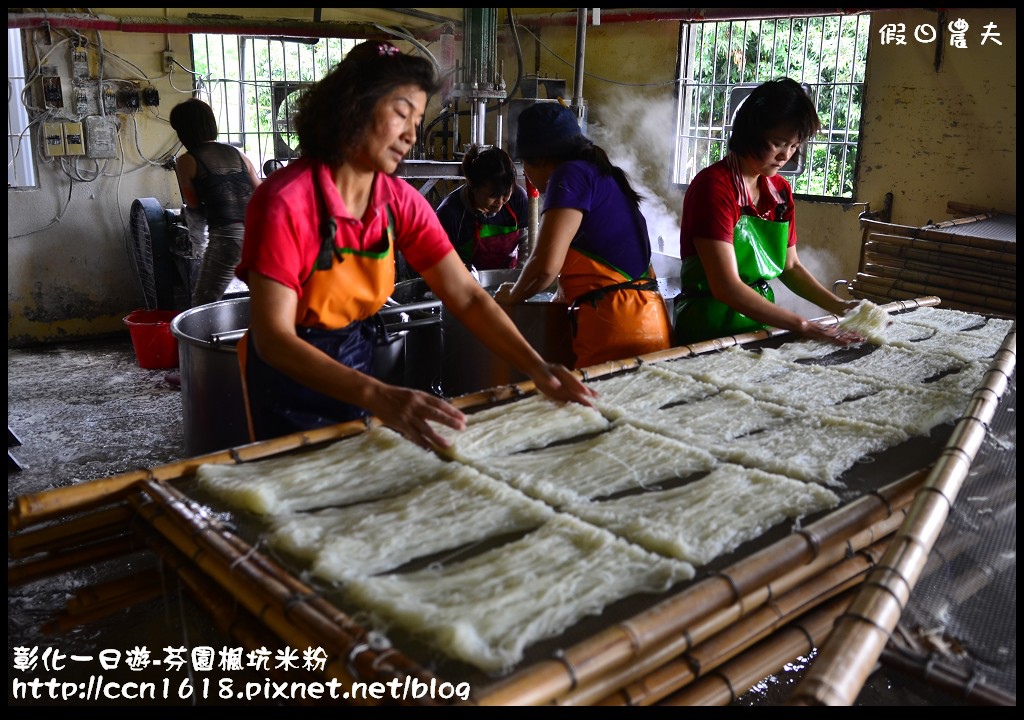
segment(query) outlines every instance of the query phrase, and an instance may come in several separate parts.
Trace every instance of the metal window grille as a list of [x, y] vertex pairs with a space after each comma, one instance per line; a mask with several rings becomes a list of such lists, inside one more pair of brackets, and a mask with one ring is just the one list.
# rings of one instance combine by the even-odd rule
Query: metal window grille
[[22, 96], [26, 83], [26, 73], [21, 30], [9, 28], [8, 33], [8, 182], [9, 188], [35, 187], [36, 181], [30, 121]]
[[729, 103], [736, 90], [786, 75], [804, 85], [815, 102], [822, 124], [820, 133], [808, 141], [804, 161], [786, 169], [795, 194], [849, 199], [854, 196], [867, 51], [870, 37], [870, 17], [858, 14], [696, 23], [685, 26], [681, 41], [681, 69], [674, 182], [687, 186], [697, 172], [726, 156], [732, 114], [736, 109]]
[[327, 38], [265, 37], [197, 34], [191, 38], [196, 90], [213, 108], [218, 122], [219, 140], [239, 147], [266, 174], [295, 156], [296, 138], [292, 131], [291, 120], [299, 93], [326, 75], [359, 40]]

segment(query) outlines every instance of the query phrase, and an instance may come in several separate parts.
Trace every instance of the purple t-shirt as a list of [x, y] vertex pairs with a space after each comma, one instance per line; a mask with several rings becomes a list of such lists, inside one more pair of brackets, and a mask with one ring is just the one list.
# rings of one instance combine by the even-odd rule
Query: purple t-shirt
[[587, 161], [571, 160], [560, 164], [551, 174], [544, 195], [544, 211], [554, 208], [571, 208], [581, 210], [584, 216], [579, 230], [571, 245], [572, 248], [598, 258], [633, 279], [642, 275], [650, 267], [651, 249], [646, 222], [641, 213], [626, 196], [611, 175], [602, 175], [596, 165]]

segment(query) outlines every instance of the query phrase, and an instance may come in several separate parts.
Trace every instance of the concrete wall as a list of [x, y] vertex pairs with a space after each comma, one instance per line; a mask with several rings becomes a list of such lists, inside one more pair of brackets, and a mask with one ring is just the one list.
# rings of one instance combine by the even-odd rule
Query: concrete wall
[[[893, 193], [892, 222], [913, 226], [949, 219], [945, 204], [952, 201], [1016, 212], [1016, 10], [1003, 8], [948, 11], [947, 23], [961, 17], [969, 24], [967, 49], [945, 47], [936, 70], [936, 44], [921, 44], [912, 37], [917, 25], [938, 23], [937, 11], [902, 9], [873, 12], [857, 196], [850, 205], [799, 202], [798, 215], [801, 257], [825, 283], [852, 277], [858, 268], [861, 233], [857, 216], [866, 206], [881, 211], [887, 193]], [[72, 180], [54, 165], [39, 165], [39, 190], [9, 191], [8, 292], [9, 346], [123, 332], [122, 316], [145, 304], [131, 258], [128, 218], [133, 199], [153, 196], [172, 209], [181, 205], [173, 173], [148, 162], [172, 149], [176, 137], [165, 120], [171, 107], [184, 98], [161, 74], [159, 54], [168, 44], [181, 57], [188, 57], [188, 35], [108, 31], [103, 33], [104, 48], [141, 67], [160, 92], [161, 106], [124, 119], [120, 129], [121, 158], [109, 161], [95, 181]], [[648, 200], [644, 207], [655, 243], [661, 238], [667, 253], [677, 248], [682, 192], [670, 182], [675, 114], [674, 80], [677, 76], [679, 21], [608, 22], [586, 28], [582, 92], [588, 111], [588, 132], [624, 169]], [[519, 33], [526, 73], [565, 79], [570, 99], [575, 89], [576, 23], [539, 23]], [[501, 9], [499, 42], [510, 87], [518, 63]], [[881, 45], [879, 30], [886, 23], [905, 24], [906, 45]], [[542, 9], [516, 9], [518, 17], [574, 17], [574, 8]], [[264, 17], [310, 19], [310, 9], [272, 9]], [[1002, 45], [979, 43], [984, 26], [994, 22]], [[154, 15], [155, 10], [93, 9], [97, 14]], [[159, 9], [182, 17], [185, 9]], [[180, 73], [175, 84], [184, 87]]]

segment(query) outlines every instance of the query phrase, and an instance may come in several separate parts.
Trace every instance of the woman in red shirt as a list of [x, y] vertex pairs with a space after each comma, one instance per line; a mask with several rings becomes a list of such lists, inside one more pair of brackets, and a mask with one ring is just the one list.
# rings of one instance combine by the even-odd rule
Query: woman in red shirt
[[423, 58], [406, 55], [389, 43], [367, 42], [353, 48], [339, 65], [300, 99], [295, 121], [301, 157], [269, 177], [256, 191], [248, 206], [242, 259], [237, 272], [250, 288], [250, 327], [239, 348], [252, 439], [259, 440], [372, 415], [422, 446], [448, 445], [428, 421], [462, 429], [465, 415], [445, 400], [423, 391], [391, 385], [373, 377], [374, 316], [394, 290], [396, 252], [400, 252], [447, 308], [491, 350], [532, 379], [539, 390], [556, 399], [588, 404], [595, 393], [563, 366], [548, 363], [528, 344], [508, 317], [463, 265], [429, 203], [406, 180], [392, 176], [414, 143], [429, 97], [438, 87], [433, 65]]

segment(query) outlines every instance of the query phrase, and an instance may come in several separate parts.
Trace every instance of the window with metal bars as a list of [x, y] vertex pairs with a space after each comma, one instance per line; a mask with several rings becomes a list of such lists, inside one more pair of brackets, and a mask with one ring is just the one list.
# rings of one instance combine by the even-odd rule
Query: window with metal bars
[[239, 147], [265, 175], [295, 157], [297, 145], [291, 122], [299, 93], [324, 77], [359, 40], [328, 38], [267, 37], [197, 34], [191, 37], [194, 85], [202, 98], [213, 107], [218, 122], [219, 140]]
[[732, 117], [750, 89], [762, 83], [785, 75], [801, 83], [815, 103], [822, 125], [819, 134], [809, 139], [798, 162], [795, 158], [784, 170], [796, 194], [833, 199], [850, 199], [854, 196], [870, 18], [867, 14], [855, 14], [695, 23], [685, 26], [681, 42], [681, 70], [674, 181], [687, 186], [697, 172], [726, 156]]

